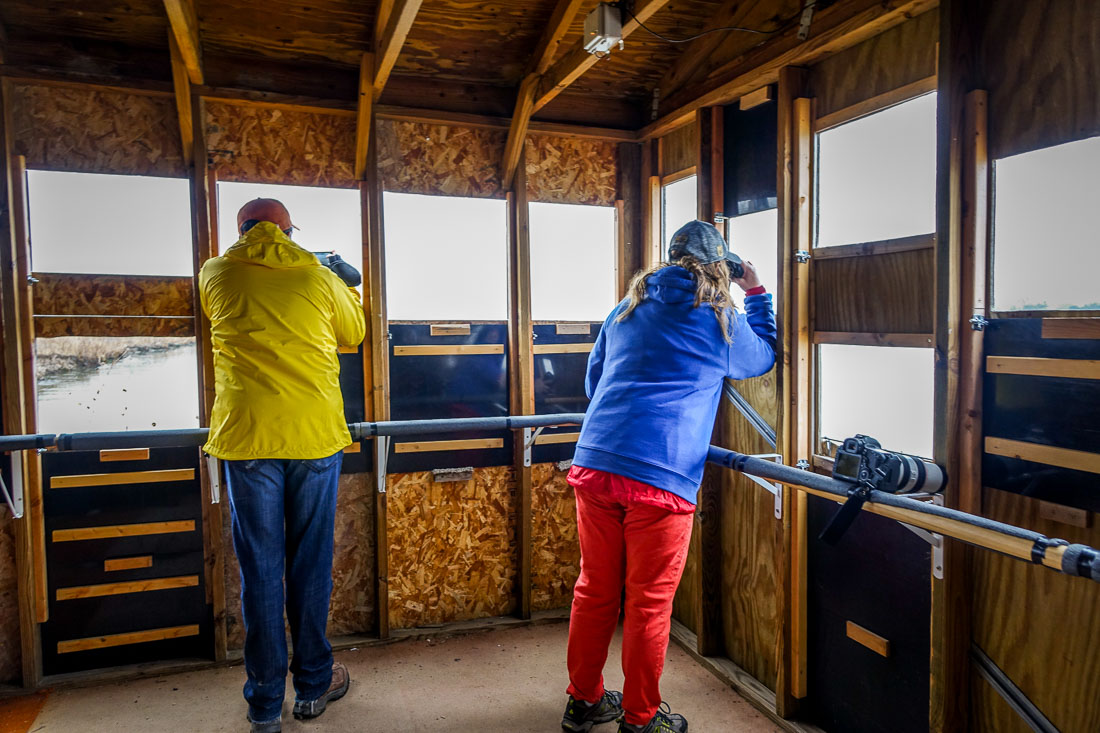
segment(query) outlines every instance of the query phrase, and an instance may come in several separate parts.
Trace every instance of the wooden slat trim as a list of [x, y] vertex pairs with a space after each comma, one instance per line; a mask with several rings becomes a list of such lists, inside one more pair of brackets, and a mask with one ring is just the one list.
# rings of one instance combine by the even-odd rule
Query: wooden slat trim
[[188, 575], [131, 581], [61, 588], [56, 590], [56, 600], [60, 601], [163, 590], [198, 586], [199, 580], [197, 575]]
[[109, 572], [126, 570], [147, 568], [152, 567], [153, 559], [150, 555], [122, 558], [115, 558], [104, 560], [104, 571]]
[[1041, 326], [1041, 337], [1045, 339], [1093, 339], [1100, 340], [1100, 318], [1043, 318]]
[[934, 334], [883, 333], [867, 332], [847, 332], [815, 331], [813, 335], [813, 343], [818, 344], [838, 344], [921, 348], [932, 348], [934, 344]]
[[361, 442], [354, 442], [345, 448], [341, 451], [346, 454], [358, 454], [361, 450]]
[[52, 542], [60, 542], [90, 540], [135, 536], [189, 532], [195, 531], [197, 525], [193, 519], [182, 521], [173, 521], [87, 527], [59, 530], [54, 530], [51, 536]]
[[582, 343], [543, 344], [541, 345], [537, 344], [533, 346], [533, 354], [539, 354], [572, 353], [586, 353], [591, 352], [595, 344], [592, 342], [586, 342]]
[[503, 447], [503, 439], [475, 439], [432, 441], [425, 441], [394, 443], [394, 449], [396, 453], [409, 453], [466, 450], [494, 449]]
[[471, 324], [467, 323], [463, 324], [436, 324], [434, 323], [430, 325], [430, 336], [437, 336], [469, 335], [471, 332]]
[[1100, 360], [1041, 358], [1001, 356], [986, 356], [986, 371], [990, 373], [1085, 379], [1100, 380]]
[[890, 644], [889, 640], [872, 632], [865, 628], [851, 621], [846, 621], [846, 634], [848, 638], [860, 644], [883, 657], [889, 657], [890, 651]]
[[422, 345], [394, 346], [393, 356], [427, 356], [450, 355], [471, 355], [504, 354], [504, 344], [483, 344], [463, 345]]
[[185, 626], [169, 627], [95, 637], [90, 637], [58, 642], [57, 651], [61, 654], [155, 641], [179, 638], [199, 635], [199, 625], [187, 625]]
[[104, 449], [99, 451], [99, 458], [100, 462], [111, 462], [141, 460], [148, 460], [150, 457], [150, 448], [132, 448], [130, 449]]
[[862, 243], [815, 248], [812, 252], [813, 260], [820, 260], [860, 256], [877, 255], [929, 249], [933, 249], [935, 245], [935, 233], [929, 233], [893, 239]]
[[817, 118], [814, 125], [814, 132], [821, 132], [826, 130], [902, 103], [937, 90], [937, 76], [933, 75], [918, 80]]
[[660, 177], [660, 183], [662, 187], [674, 183], [692, 176], [697, 175], [697, 166], [693, 165], [686, 168], [664, 175]]
[[50, 489], [86, 487], [90, 486], [123, 485], [150, 483], [158, 483], [193, 480], [195, 476], [195, 471], [192, 467], [187, 469], [170, 469], [130, 472], [52, 476], [50, 482]]
[[573, 443], [578, 441], [580, 432], [569, 432], [567, 433], [541, 434], [535, 439], [535, 445]]
[[995, 437], [986, 437], [985, 442], [986, 453], [1070, 469], [1100, 474], [1100, 454]]

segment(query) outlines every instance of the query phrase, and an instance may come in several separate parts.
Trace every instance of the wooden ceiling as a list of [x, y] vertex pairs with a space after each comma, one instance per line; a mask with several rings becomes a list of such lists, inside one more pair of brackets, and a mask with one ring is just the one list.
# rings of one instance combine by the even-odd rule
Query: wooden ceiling
[[[276, 98], [313, 99], [330, 106], [355, 107], [360, 54], [371, 49], [378, 0], [195, 0], [207, 87]], [[380, 102], [385, 104], [509, 116], [530, 58], [558, 0], [423, 0]], [[5, 0], [0, 5], [0, 21], [7, 38], [0, 47], [7, 75], [56, 76], [93, 81], [170, 88], [166, 0]], [[706, 76], [718, 62], [734, 58], [767, 41], [769, 37], [741, 32], [715, 33], [692, 43], [670, 44], [638, 28], [626, 41], [626, 48], [595, 64], [564, 92], [536, 113], [536, 119], [636, 129], [649, 122], [654, 89], [660, 87], [662, 98]], [[656, 32], [679, 39], [727, 22], [768, 30], [789, 27], [801, 10], [801, 0], [668, 0], [645, 24]], [[583, 0], [554, 58], [561, 59], [580, 41], [584, 18], [599, 0]]]

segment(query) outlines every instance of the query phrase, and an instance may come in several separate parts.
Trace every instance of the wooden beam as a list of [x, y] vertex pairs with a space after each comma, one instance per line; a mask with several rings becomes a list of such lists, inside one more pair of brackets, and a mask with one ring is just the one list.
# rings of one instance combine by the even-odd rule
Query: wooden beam
[[619, 224], [619, 239], [616, 280], [616, 300], [625, 297], [630, 282], [634, 274], [643, 267], [644, 254], [642, 228], [642, 146], [636, 143], [622, 143], [618, 144], [617, 189]]
[[177, 43], [180, 55], [191, 83], [197, 85], [204, 84], [199, 24], [193, 0], [163, 0], [168, 17], [171, 32]]
[[648, 140], [643, 143], [641, 176], [642, 184], [642, 248], [643, 254], [642, 267], [647, 268], [660, 261], [662, 254], [661, 231], [661, 185], [659, 155], [660, 139]]
[[191, 86], [187, 70], [174, 34], [169, 31], [168, 38], [171, 62], [173, 86], [179, 126], [182, 149], [182, 155], [185, 166], [190, 167], [193, 161], [193, 146], [194, 142]]
[[501, 173], [502, 185], [505, 190], [510, 190], [523, 154], [530, 117], [533, 112], [533, 98], [541, 77], [535, 74], [528, 74], [521, 83], [514, 110], [504, 151]]
[[815, 13], [812, 36], [807, 41], [799, 41], [797, 25], [739, 56], [711, 74], [699, 84], [686, 87], [670, 98], [670, 109], [657, 120], [641, 130], [643, 138], [659, 137], [685, 123], [696, 110], [702, 107], [729, 103], [761, 86], [777, 81], [779, 70], [787, 66], [807, 66], [833, 54], [851, 47], [911, 17], [936, 7], [939, 0], [843, 0]]
[[376, 27], [376, 33], [373, 47], [375, 63], [373, 78], [373, 100], [377, 101], [381, 95], [392, 71], [422, 3], [422, 0], [393, 0], [385, 3], [387, 11], [384, 16], [380, 11], [379, 19], [385, 18], [385, 25], [381, 28]]
[[[582, 38], [556, 63], [549, 67], [540, 78], [532, 112], [536, 112], [545, 106], [601, 59], [584, 50], [584, 42]], [[622, 38], [625, 39], [640, 27], [639, 22], [644, 23], [671, 0], [639, 0], [633, 12], [634, 17], [626, 18], [622, 24]]]
[[356, 144], [354, 164], [354, 174], [357, 180], [364, 180], [367, 168], [367, 159], [370, 140], [370, 133], [373, 127], [374, 75], [375, 56], [370, 53], [363, 53], [361, 57], [357, 108], [356, 131]]
[[562, 39], [568, 31], [573, 19], [585, 0], [558, 0], [550, 19], [533, 53], [527, 69], [528, 73], [541, 75], [549, 68], [552, 61]]

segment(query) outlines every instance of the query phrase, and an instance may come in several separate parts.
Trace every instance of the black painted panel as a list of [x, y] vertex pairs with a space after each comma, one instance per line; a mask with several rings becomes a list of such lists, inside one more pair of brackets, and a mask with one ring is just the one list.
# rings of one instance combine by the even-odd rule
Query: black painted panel
[[1002, 318], [992, 320], [986, 329], [984, 337], [984, 346], [986, 355], [1039, 357], [1073, 359], [1100, 359], [1100, 340], [1080, 339], [1043, 339], [1041, 335], [1041, 318]]
[[769, 102], [742, 112], [737, 104], [724, 106], [724, 213], [731, 217], [763, 211], [777, 207], [777, 172], [775, 160], [778, 128], [778, 104]]
[[[343, 400], [345, 419], [348, 423], [365, 421], [365, 382], [363, 368], [363, 345], [361, 344], [355, 354], [339, 354], [340, 372], [340, 387]], [[367, 473], [372, 470], [373, 451], [362, 449], [357, 453], [346, 453], [343, 457], [341, 473]]]
[[[570, 353], [566, 354], [534, 354], [534, 393], [536, 414], [571, 413], [585, 413], [589, 402], [585, 392], [585, 379], [589, 353]], [[589, 334], [558, 334], [556, 324], [535, 324], [533, 328], [535, 345], [575, 343], [594, 343], [603, 323], [591, 323]], [[538, 463], [572, 460], [576, 443], [535, 445], [532, 455], [533, 462]], [[576, 426], [543, 430], [543, 434], [576, 431]]]
[[[808, 711], [811, 721], [829, 731], [849, 733], [925, 733], [928, 729], [931, 586], [931, 548], [926, 542], [896, 522], [863, 511], [836, 546], [830, 546], [816, 539], [839, 505], [814, 496], [808, 497], [808, 655]], [[890, 641], [890, 654], [885, 658], [847, 637], [846, 624], [849, 620]]]

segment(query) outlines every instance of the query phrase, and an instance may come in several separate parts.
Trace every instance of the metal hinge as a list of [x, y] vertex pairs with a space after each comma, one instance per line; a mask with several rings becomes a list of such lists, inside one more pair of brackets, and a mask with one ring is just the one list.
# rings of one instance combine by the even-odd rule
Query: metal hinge
[[809, 251], [805, 250], [797, 250], [795, 253], [795, 258], [798, 263], [804, 264], [810, 261], [811, 255]]
[[713, 218], [713, 223], [716, 225], [722, 224], [730, 219], [730, 217], [728, 217], [722, 212], [715, 212]]
[[989, 320], [980, 314], [976, 314], [968, 321], [973, 331], [984, 331], [990, 324]]

